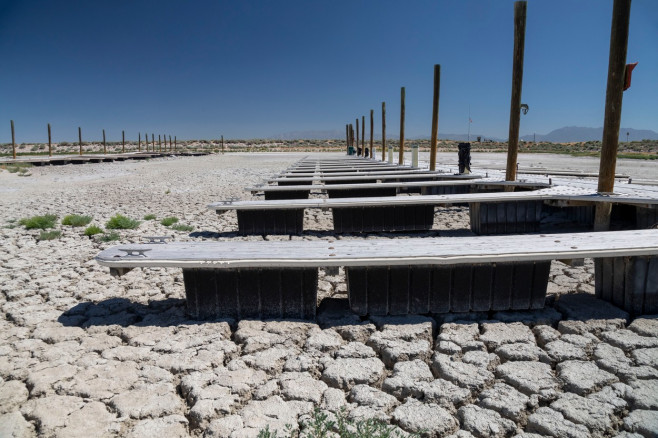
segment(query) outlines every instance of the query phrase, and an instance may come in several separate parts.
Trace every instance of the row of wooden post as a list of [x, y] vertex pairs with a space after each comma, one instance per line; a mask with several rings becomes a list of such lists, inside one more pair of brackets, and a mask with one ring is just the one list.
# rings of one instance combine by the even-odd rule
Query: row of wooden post
[[[612, 17], [609, 60], [603, 135], [598, 184], [598, 193], [611, 193], [614, 188], [616, 163], [625, 77], [630, 15], [631, 0], [614, 0]], [[521, 104], [527, 1], [521, 0], [514, 3], [514, 38], [512, 83], [506, 176], [507, 181], [516, 181]], [[440, 65], [434, 65], [434, 83], [433, 106], [430, 158], [430, 170], [435, 170], [436, 160], [440, 79]], [[607, 230], [609, 226], [611, 203], [597, 203], [595, 215], [595, 230]], [[400, 137], [398, 163], [403, 165], [405, 112], [405, 88], [401, 87]], [[382, 102], [382, 161], [386, 160], [386, 141], [385, 102]], [[371, 110], [371, 152], [372, 150], [372, 118], [373, 110]], [[357, 120], [357, 146], [358, 142], [358, 118]]]
[[[16, 159], [16, 147], [14, 122], [12, 119], [10, 122], [11, 127], [12, 145], [12, 155], [13, 159]], [[148, 134], [145, 134], [144, 141], [146, 152], [151, 151], [156, 152], [155, 139], [154, 134], [152, 134], [151, 148], [149, 151]], [[158, 140], [159, 152], [163, 152], [162, 138], [164, 138], [164, 152], [167, 152], [167, 135], [159, 135]], [[52, 136], [50, 123], [47, 124], [48, 138], [48, 148], [49, 156], [52, 156]], [[173, 144], [171, 135], [169, 135], [169, 151], [177, 151], [177, 137], [174, 135]], [[78, 128], [79, 151], [79, 155], [83, 155], [83, 144], [81, 127]], [[102, 130], [103, 140], [103, 153], [107, 154], [105, 129]], [[125, 131], [122, 131], [122, 153], [125, 153], [125, 147], [126, 143], [125, 136]], [[142, 148], [141, 133], [138, 133], [138, 151], [141, 152]], [[224, 152], [224, 139], [222, 135], [221, 142], [222, 152]]]
[[[436, 162], [436, 154], [438, 127], [438, 120], [440, 77], [440, 65], [434, 65], [434, 82], [432, 128], [432, 132], [430, 148], [430, 170], [435, 170]], [[404, 162], [405, 134], [405, 87], [401, 87], [400, 131], [399, 149], [398, 158], [398, 164], [403, 166]], [[382, 161], [386, 161], [386, 104], [382, 101]], [[374, 110], [370, 109], [370, 158], [376, 158], [373, 136], [374, 130]], [[346, 127], [346, 142], [348, 148], [354, 146], [353, 126], [349, 123]], [[362, 150], [365, 151], [365, 116], [362, 116], [362, 138], [361, 140]], [[357, 150], [358, 148], [359, 126], [359, 120], [357, 117], [356, 122], [356, 128]]]

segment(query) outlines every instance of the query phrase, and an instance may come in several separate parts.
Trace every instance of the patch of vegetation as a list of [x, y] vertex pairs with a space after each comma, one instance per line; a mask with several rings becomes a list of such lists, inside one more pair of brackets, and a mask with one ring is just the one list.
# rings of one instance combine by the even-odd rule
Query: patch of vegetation
[[92, 226], [87, 227], [84, 232], [84, 235], [90, 237], [97, 234], [101, 234], [104, 233], [102, 229], [96, 225], [92, 225]]
[[53, 231], [41, 231], [38, 237], [37, 238], [38, 241], [53, 240], [59, 238], [61, 235], [61, 231], [55, 230], [51, 230]]
[[133, 229], [137, 228], [140, 224], [140, 222], [136, 220], [127, 217], [119, 214], [118, 214], [110, 218], [110, 219], [106, 224], [106, 229]]
[[75, 227], [86, 226], [94, 219], [90, 216], [82, 215], [68, 215], [63, 218], [61, 223], [64, 225], [69, 225]]
[[159, 222], [163, 225], [166, 226], [170, 226], [178, 222], [180, 220], [176, 217], [165, 217]]
[[170, 189], [167, 189], [165, 192], [165, 194], [170, 194], [171, 193]]
[[12, 164], [4, 165], [1, 167], [11, 173], [16, 173], [20, 176], [30, 176], [29, 170], [33, 165], [29, 163], [14, 163]]
[[143, 217], [144, 220], [154, 220], [156, 219], [156, 215], [154, 214], [148, 214]]
[[48, 214], [41, 216], [35, 216], [28, 218], [24, 218], [20, 219], [19, 224], [24, 226], [27, 229], [40, 229], [45, 230], [49, 228], [54, 228], [56, 224], [57, 216], [55, 215]]
[[176, 224], [172, 226], [171, 229], [178, 231], [189, 232], [194, 230], [194, 227], [189, 225], [180, 224]]
[[105, 242], [115, 241], [120, 239], [120, 237], [119, 233], [115, 232], [109, 232], [111, 233], [104, 234], [100, 237], [100, 241]]
[[335, 420], [331, 420], [327, 414], [322, 412], [316, 408], [309, 421], [305, 421], [301, 423], [301, 431], [293, 431], [291, 425], [286, 425], [285, 432], [279, 436], [278, 431], [270, 431], [269, 426], [259, 431], [258, 438], [326, 438], [338, 436], [342, 438], [401, 438], [405, 437], [414, 438], [420, 437], [420, 434], [407, 434], [401, 431], [394, 426], [388, 425], [379, 420], [374, 419], [360, 420], [351, 420], [347, 418], [346, 409], [344, 408], [337, 414]]

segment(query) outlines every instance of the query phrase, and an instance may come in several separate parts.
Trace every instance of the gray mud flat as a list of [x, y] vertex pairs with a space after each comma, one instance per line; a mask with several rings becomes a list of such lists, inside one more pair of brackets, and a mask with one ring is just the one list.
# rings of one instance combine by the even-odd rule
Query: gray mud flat
[[[261, 240], [260, 236], [238, 237], [234, 211], [219, 216], [205, 205], [229, 197], [252, 198], [241, 189], [286, 168], [307, 154], [229, 154], [87, 165], [33, 168], [29, 178], [0, 171], [0, 436], [254, 437], [265, 427], [282, 432], [288, 423], [296, 430], [317, 408], [332, 416], [343, 409], [352, 420], [376, 418], [405, 432], [423, 431], [426, 436], [490, 437], [521, 436], [585, 437], [590, 436], [655, 437], [658, 430], [658, 316], [629, 319], [626, 313], [593, 297], [593, 261], [576, 268], [552, 262], [546, 309], [537, 311], [361, 318], [347, 311], [344, 271], [319, 272], [319, 309], [316, 321], [266, 320], [191, 320], [186, 316], [182, 272], [176, 269], [135, 269], [117, 280], [92, 260], [99, 251], [114, 244], [141, 241], [144, 236], [174, 235], [175, 240]], [[40, 231], [26, 230], [13, 221], [35, 215], [89, 214], [101, 228], [117, 212], [142, 221], [138, 229], [120, 231], [117, 243], [84, 236], [84, 228], [56, 225], [63, 235], [56, 240], [36, 241]], [[435, 216], [434, 229], [416, 236], [469, 235], [467, 207], [452, 207]], [[300, 236], [267, 236], [271, 239], [331, 239], [331, 213], [313, 210], [305, 212], [305, 233]], [[159, 219], [173, 215], [194, 231], [177, 231], [160, 224]], [[403, 245], [405, 235], [380, 234], [379, 238], [398, 238]], [[158, 220], [144, 221], [147, 214], [156, 214]]]

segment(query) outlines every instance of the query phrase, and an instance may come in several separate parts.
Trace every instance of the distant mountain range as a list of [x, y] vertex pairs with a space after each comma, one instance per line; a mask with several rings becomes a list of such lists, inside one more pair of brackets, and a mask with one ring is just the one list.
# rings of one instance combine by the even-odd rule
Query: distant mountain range
[[[553, 130], [547, 134], [524, 135], [519, 138], [524, 141], [530, 141], [562, 143], [586, 141], [600, 141], [602, 138], [603, 127], [596, 128], [569, 126]], [[316, 139], [320, 140], [335, 139], [345, 139], [345, 132], [338, 130], [311, 130], [309, 131], [297, 131], [285, 133], [276, 136], [273, 138], [282, 140], [303, 139]], [[651, 130], [641, 130], [630, 128], [621, 128], [619, 140], [623, 142], [627, 141], [627, 132], [629, 141], [647, 140], [658, 140], [658, 133]], [[467, 141], [469, 135], [465, 134], [459, 134], [439, 133], [439, 139], [444, 140]], [[484, 139], [496, 141], [506, 141], [506, 139], [497, 138], [479, 134], [470, 134], [470, 140], [475, 142], [478, 136]], [[400, 134], [394, 133], [387, 133], [387, 138], [394, 140], [398, 138]], [[430, 136], [410, 136], [409, 139], [428, 139]], [[375, 134], [375, 139], [381, 139], [380, 135]]]
[[[587, 141], [601, 141], [603, 131], [603, 127], [595, 128], [570, 126], [557, 129], [545, 135], [536, 135], [536, 141], [560, 143]], [[658, 140], [658, 133], [651, 130], [639, 130], [631, 128], [621, 128], [619, 140], [624, 142], [627, 141], [627, 132], [629, 141], [635, 141], [647, 139], [650, 140]], [[534, 135], [523, 135], [520, 140], [533, 141]]]

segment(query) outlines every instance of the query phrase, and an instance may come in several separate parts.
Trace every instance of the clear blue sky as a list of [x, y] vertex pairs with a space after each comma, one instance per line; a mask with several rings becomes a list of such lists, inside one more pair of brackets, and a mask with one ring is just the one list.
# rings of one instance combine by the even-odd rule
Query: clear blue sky
[[[99, 139], [104, 127], [110, 140], [119, 140], [123, 128], [128, 138], [137, 138], [137, 132], [172, 134], [182, 138], [263, 138], [290, 131], [337, 130], [343, 134], [345, 124], [375, 109], [375, 126], [380, 127], [381, 101], [387, 102], [387, 132], [398, 133], [401, 85], [406, 87], [406, 130], [409, 138], [430, 135], [433, 74], [433, 64], [442, 64], [439, 133], [466, 133], [469, 104], [473, 121], [471, 132], [506, 138], [508, 133], [513, 41], [513, 0], [436, 1], [337, 0], [315, 1], [168, 1], [62, 1], [0, 0], [0, 142], [10, 142], [10, 118], [16, 122], [17, 142], [47, 141], [46, 123], [52, 123], [54, 141], [77, 140], [77, 126], [83, 127], [83, 140]], [[563, 126], [602, 127], [608, 61], [612, 0], [532, 0], [528, 1], [523, 99], [531, 108], [521, 122], [521, 134], [544, 133]], [[658, 0], [633, 0], [627, 62], [640, 61], [633, 75], [633, 87], [624, 93], [622, 127], [658, 130]]]

